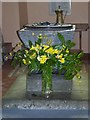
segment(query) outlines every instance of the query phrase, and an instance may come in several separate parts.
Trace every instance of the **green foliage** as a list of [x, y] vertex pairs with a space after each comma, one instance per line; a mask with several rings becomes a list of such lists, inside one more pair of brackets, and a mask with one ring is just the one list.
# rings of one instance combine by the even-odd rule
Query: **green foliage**
[[33, 44], [32, 43], [29, 39], [29, 47], [31, 48]]
[[59, 33], [57, 33], [57, 35], [63, 46], [65, 44], [65, 40], [63, 35]]
[[70, 51], [73, 46], [74, 48], [75, 44], [75, 43], [70, 40], [65, 40], [64, 36], [62, 34], [58, 33], [57, 32], [58, 39], [59, 39], [61, 43], [57, 45], [53, 45], [49, 44], [50, 45], [44, 44], [42, 44], [43, 36], [40, 34], [37, 40], [37, 42], [36, 40], [34, 45], [31, 41], [29, 41], [29, 45], [30, 49], [29, 47], [28, 49], [24, 47], [23, 49], [17, 51], [14, 56], [13, 59], [12, 63], [15, 67], [16, 64], [22, 65], [23, 64], [27, 66], [31, 72], [34, 71], [44, 71], [42, 70], [47, 69], [49, 75], [49, 68], [51, 67], [55, 68], [55, 67], [59, 70], [59, 74], [61, 75], [63, 71], [65, 73], [64, 75], [65, 79], [70, 80], [76, 75], [78, 74], [78, 73], [81, 69], [82, 64], [81, 59], [81, 58], [83, 55], [84, 54], [83, 51], [78, 53], [73, 53]]
[[70, 49], [75, 46], [75, 43], [70, 40], [67, 40], [65, 43], [65, 44], [68, 48], [69, 49]]
[[64, 36], [62, 34], [58, 33], [57, 34], [57, 35], [60, 41], [61, 41], [61, 45], [65, 45], [68, 49], [70, 49], [75, 46], [75, 43], [70, 40], [65, 40]]

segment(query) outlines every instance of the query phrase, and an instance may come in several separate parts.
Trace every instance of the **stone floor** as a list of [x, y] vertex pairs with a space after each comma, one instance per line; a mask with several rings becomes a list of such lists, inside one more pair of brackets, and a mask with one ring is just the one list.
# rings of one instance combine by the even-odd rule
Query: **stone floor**
[[8, 90], [16, 79], [15, 78], [13, 75], [12, 77], [8, 74], [13, 73], [11, 72], [15, 69], [11, 66], [11, 60], [9, 60], [3, 64], [2, 67], [2, 95], [4, 95]]
[[[9, 61], [6, 63], [5, 63], [2, 69], [2, 91], [4, 98], [8, 98], [6, 96], [11, 99], [12, 98], [14, 97], [15, 99], [19, 98], [21, 97], [19, 96], [25, 97], [23, 96], [25, 93], [26, 83], [25, 79], [26, 81], [26, 75], [27, 71], [25, 67], [19, 68], [18, 66], [14, 69], [10, 64], [12, 63]], [[73, 93], [73, 97], [79, 96], [79, 99], [81, 96], [81, 99], [88, 99], [88, 91], [87, 93], [88, 89], [88, 72], [89, 64], [86, 62], [83, 66], [81, 71], [80, 73], [82, 77], [79, 81], [77, 78], [74, 78], [73, 81], [73, 89], [72, 87]], [[15, 94], [17, 97], [15, 98]], [[22, 85], [22, 87], [19, 86]], [[21, 94], [20, 92], [21, 90]], [[9, 97], [11, 96], [11, 98]]]
[[[35, 100], [27, 100], [25, 96], [26, 90], [26, 78], [27, 70], [25, 67], [19, 68], [18, 65], [15, 69], [10, 66], [10, 60], [8, 65], [7, 63], [5, 68], [3, 68], [3, 82], [2, 80], [3, 87], [3, 102], [2, 100], [3, 105], [3, 109], [2, 114], [3, 112], [3, 117], [9, 118], [10, 117], [16, 117], [15, 115], [19, 116], [21, 118], [32, 117], [32, 118], [36, 116], [37, 117], [45, 117], [45, 114], [47, 114], [49, 115], [47, 116], [51, 118], [52, 116], [55, 117], [60, 118], [66, 117], [67, 119], [68, 115], [70, 117], [82, 117], [87, 118], [88, 116], [88, 101], [87, 103], [88, 97], [88, 68], [90, 68], [88, 62], [84, 62], [82, 69], [80, 73], [83, 79], [79, 80], [75, 78], [73, 80], [73, 94], [72, 94], [74, 99], [72, 100]], [[80, 99], [76, 100], [74, 100], [78, 97]], [[49, 110], [49, 112], [47, 111]], [[47, 113], [51, 113], [49, 114]]]

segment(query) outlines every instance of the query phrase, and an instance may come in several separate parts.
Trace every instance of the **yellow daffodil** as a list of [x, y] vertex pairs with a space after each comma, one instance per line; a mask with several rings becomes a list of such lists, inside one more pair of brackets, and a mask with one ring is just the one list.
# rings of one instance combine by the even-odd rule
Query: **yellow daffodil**
[[54, 54], [54, 49], [51, 47], [45, 51], [47, 53]]
[[45, 48], [42, 48], [45, 50], [50, 47], [47, 45], [41, 45]]
[[44, 37], [41, 36], [37, 38], [41, 39]]
[[69, 51], [70, 50], [66, 49], [66, 53], [69, 53]]
[[81, 77], [78, 73], [76, 76], [79, 80]]
[[64, 45], [61, 47], [66, 48], [66, 46]]
[[61, 58], [62, 60], [63, 54], [60, 54], [59, 58], [60, 56], [60, 60]]
[[32, 61], [28, 61], [29, 65], [31, 62]]
[[40, 61], [40, 56], [39, 57], [38, 55], [37, 60]]
[[40, 61], [41, 64], [43, 64], [47, 61], [48, 57], [46, 55], [42, 55], [37, 57], [38, 61]]
[[58, 55], [55, 57], [59, 59], [59, 56], [61, 55]]
[[61, 55], [57, 55], [56, 58], [61, 59], [62, 59], [63, 55], [64, 54], [59, 54]]
[[42, 36], [42, 34], [39, 34], [39, 36]]
[[46, 44], [49, 45], [51, 45], [52, 41], [52, 39], [48, 40], [47, 40]]
[[53, 52], [55, 53], [53, 54], [58, 54], [60, 52], [56, 49], [55, 48]]
[[27, 57], [25, 53], [24, 55], [25, 59]]
[[31, 46], [30, 50], [35, 50], [35, 48], [32, 44], [32, 48]]
[[39, 39], [42, 39], [43, 38], [42, 34], [38, 34], [40, 35], [36, 37]]
[[37, 44], [36, 46], [36, 50], [37, 49], [39, 50], [43, 48], [41, 46]]
[[32, 50], [36, 50], [34, 51], [39, 52], [40, 48], [41, 49], [43, 48], [41, 46], [37, 44], [36, 46], [31, 45], [33, 46], [29, 49]]
[[65, 63], [65, 59], [63, 58], [59, 60], [61, 63]]
[[27, 64], [26, 60], [24, 59], [22, 60], [25, 65]]
[[34, 59], [36, 57], [36, 53], [33, 53], [30, 57], [30, 59]]
[[60, 54], [62, 51], [63, 50], [58, 50], [58, 54]]
[[28, 54], [28, 50], [25, 50], [26, 54]]

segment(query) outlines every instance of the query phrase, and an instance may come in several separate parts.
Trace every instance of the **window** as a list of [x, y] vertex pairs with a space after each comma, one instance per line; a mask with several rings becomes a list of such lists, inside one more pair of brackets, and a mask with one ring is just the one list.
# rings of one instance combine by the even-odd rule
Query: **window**
[[[63, 3], [63, 0], [59, 0], [59, 2], [56, 0], [58, 2], [55, 2], [55, 0], [52, 0], [52, 2], [50, 2], [50, 14], [53, 15], [55, 14], [55, 10], [59, 8], [57, 7], [60, 6], [60, 8], [64, 11], [64, 15], [67, 11], [67, 15], [70, 15], [71, 13], [71, 0], [65, 0]], [[61, 1], [61, 2], [60, 3], [60, 1]]]

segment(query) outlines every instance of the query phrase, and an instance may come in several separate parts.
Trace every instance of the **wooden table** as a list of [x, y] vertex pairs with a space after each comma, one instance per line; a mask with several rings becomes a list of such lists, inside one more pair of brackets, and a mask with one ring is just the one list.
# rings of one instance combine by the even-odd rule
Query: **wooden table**
[[87, 23], [76, 23], [73, 25], [76, 25], [76, 29], [75, 32], [79, 32], [79, 49], [82, 50], [82, 33], [83, 31], [87, 31], [89, 28], [89, 24]]

